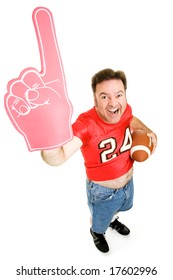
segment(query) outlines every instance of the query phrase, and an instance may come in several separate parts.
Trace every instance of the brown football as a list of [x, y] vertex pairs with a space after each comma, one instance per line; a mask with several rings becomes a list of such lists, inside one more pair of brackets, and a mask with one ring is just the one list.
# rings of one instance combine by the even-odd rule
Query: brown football
[[132, 145], [130, 151], [130, 155], [135, 161], [142, 162], [148, 159], [150, 156], [153, 149], [153, 145], [152, 140], [151, 138], [147, 136], [147, 134], [140, 130], [135, 130], [137, 131], [132, 132]]

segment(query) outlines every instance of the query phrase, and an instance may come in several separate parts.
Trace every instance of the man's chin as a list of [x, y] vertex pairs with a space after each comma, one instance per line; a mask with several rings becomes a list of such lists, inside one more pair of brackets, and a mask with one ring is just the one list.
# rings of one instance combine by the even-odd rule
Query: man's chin
[[107, 116], [107, 118], [106, 118], [108, 123], [114, 124], [119, 122], [121, 117], [120, 114], [116, 115]]

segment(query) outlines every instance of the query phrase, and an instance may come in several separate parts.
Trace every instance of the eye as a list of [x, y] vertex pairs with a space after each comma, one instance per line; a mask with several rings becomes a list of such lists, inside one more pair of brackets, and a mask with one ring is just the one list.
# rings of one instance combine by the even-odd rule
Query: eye
[[105, 99], [104, 100], [108, 98], [106, 95], [102, 95], [101, 98], [101, 99]]
[[116, 98], [119, 98], [123, 96], [123, 93], [118, 93], [116, 96]]

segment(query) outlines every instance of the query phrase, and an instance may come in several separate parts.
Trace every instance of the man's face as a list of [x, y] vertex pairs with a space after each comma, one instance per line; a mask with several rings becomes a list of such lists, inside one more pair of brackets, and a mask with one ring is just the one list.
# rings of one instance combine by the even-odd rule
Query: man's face
[[121, 80], [111, 79], [112, 80], [107, 80], [100, 83], [96, 85], [96, 91], [94, 96], [95, 106], [98, 114], [101, 118], [105, 122], [113, 124], [119, 122], [119, 121], [125, 110], [127, 105], [127, 102], [125, 89], [122, 81]]

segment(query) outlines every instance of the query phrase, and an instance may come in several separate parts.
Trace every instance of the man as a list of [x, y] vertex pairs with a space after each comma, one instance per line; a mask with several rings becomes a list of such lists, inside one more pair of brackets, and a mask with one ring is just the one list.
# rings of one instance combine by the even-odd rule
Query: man
[[66, 161], [72, 154], [80, 148], [84, 158], [87, 178], [87, 191], [88, 203], [91, 213], [91, 225], [90, 232], [93, 238], [94, 243], [98, 250], [105, 253], [109, 251], [109, 247], [105, 237], [105, 232], [109, 226], [113, 229], [123, 235], [127, 235], [131, 232], [125, 225], [119, 222], [117, 218], [113, 221], [112, 220], [115, 214], [120, 211], [125, 211], [131, 208], [133, 204], [133, 161], [130, 157], [129, 151], [131, 146], [131, 132], [135, 130], [143, 130], [152, 140], [154, 146], [153, 153], [157, 144], [157, 138], [154, 132], [153, 132], [137, 118], [133, 116], [131, 108], [127, 102], [126, 92], [127, 86], [126, 75], [121, 71], [115, 71], [111, 69], [104, 69], [95, 74], [92, 79], [92, 86], [94, 97], [94, 107], [88, 111], [80, 115], [72, 126], [74, 135], [73, 139], [62, 147], [46, 151], [42, 151], [42, 157], [49, 165], [59, 165]]

